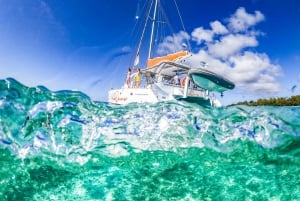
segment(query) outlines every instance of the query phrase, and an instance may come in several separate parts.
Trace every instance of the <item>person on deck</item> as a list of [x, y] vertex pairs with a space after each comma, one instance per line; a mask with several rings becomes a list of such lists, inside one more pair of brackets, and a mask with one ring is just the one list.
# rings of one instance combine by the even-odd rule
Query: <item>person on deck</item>
[[139, 88], [140, 86], [140, 80], [141, 82], [140, 75], [140, 70], [138, 67], [135, 77], [135, 88]]
[[129, 89], [131, 86], [131, 82], [130, 84], [131, 80], [130, 81], [131, 77], [131, 70], [129, 67], [128, 70], [126, 78], [126, 83], [125, 83]]
[[176, 85], [180, 85], [180, 80], [177, 72], [176, 74], [173, 78], [173, 83]]

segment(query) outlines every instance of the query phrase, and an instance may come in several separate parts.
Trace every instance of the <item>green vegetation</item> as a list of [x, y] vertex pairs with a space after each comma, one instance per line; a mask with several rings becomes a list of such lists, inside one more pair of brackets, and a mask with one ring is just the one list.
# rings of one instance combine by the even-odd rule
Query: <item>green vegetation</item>
[[255, 101], [245, 101], [236, 103], [231, 105], [240, 105], [257, 106], [269, 105], [272, 106], [300, 106], [300, 95], [296, 95], [298, 96], [292, 96], [288, 98], [281, 97], [277, 98], [261, 99], [259, 99]]

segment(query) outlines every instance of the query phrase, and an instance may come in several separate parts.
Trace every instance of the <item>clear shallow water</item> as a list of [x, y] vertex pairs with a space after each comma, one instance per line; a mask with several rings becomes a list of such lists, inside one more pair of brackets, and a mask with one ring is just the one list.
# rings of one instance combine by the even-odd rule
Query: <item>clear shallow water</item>
[[83, 93], [67, 91], [52, 92], [43, 87], [29, 88], [12, 79], [0, 80], [0, 200], [7, 200], [300, 200], [300, 107], [247, 107], [243, 106], [207, 109], [194, 104], [170, 102], [155, 104], [144, 104], [124, 106], [112, 106], [102, 102], [93, 102]]

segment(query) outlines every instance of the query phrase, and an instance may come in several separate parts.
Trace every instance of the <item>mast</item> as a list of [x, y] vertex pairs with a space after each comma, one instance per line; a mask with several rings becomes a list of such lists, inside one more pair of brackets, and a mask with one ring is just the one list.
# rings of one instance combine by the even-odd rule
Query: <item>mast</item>
[[150, 59], [152, 50], [153, 37], [154, 31], [155, 22], [156, 18], [157, 6], [159, 0], [155, 0], [155, 4], [153, 16], [152, 23], [151, 33], [150, 40], [149, 51], [148, 55], [148, 59]]

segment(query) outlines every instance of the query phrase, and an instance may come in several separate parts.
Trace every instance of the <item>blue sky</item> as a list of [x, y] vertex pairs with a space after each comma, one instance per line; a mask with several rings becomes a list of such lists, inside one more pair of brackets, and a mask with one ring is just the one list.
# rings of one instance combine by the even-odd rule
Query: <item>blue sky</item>
[[[82, 91], [95, 100], [107, 101], [107, 93], [110, 88], [120, 87], [125, 81], [126, 71], [134, 57], [137, 44], [137, 32], [142, 17], [145, 0], [5, 0], [0, 0], [0, 79], [11, 77], [28, 86], [42, 85], [53, 91], [69, 89]], [[178, 19], [173, 26], [173, 35], [166, 35], [179, 49], [184, 40], [189, 41], [193, 55], [188, 62], [199, 67], [200, 62], [204, 61], [208, 64], [208, 68], [221, 74], [235, 82], [236, 88], [232, 91], [226, 92], [221, 101], [226, 104], [242, 100], [252, 100], [261, 97], [271, 97], [299, 95], [300, 89], [300, 0], [230, 0], [226, 1], [212, 0], [176, 0], [185, 26], [185, 31], [181, 27]], [[169, 19], [175, 19], [176, 10], [171, 6], [172, 0], [161, 0], [165, 7], [164, 9]], [[155, 48], [155, 53], [168, 53], [170, 46], [166, 39]], [[137, 14], [141, 19], [136, 19]]]

